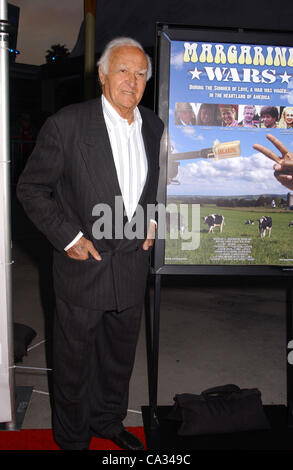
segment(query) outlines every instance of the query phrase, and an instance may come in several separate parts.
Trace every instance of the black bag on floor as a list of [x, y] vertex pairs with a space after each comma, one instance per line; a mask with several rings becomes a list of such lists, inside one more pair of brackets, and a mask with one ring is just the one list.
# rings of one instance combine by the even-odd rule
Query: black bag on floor
[[181, 424], [177, 434], [182, 436], [207, 434], [228, 433], [252, 430], [269, 429], [270, 425], [264, 412], [261, 397], [261, 392], [257, 389], [241, 389], [237, 386], [232, 384], [221, 386], [204, 390], [200, 395], [188, 394], [177, 394], [174, 398], [175, 403], [171, 411], [168, 416], [168, 419], [179, 420]]

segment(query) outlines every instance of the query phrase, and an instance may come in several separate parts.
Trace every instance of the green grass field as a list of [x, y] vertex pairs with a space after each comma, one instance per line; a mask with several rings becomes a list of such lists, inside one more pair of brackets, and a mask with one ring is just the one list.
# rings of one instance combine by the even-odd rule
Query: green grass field
[[[182, 239], [172, 240], [167, 234], [165, 256], [166, 264], [214, 264], [272, 265], [293, 265], [293, 227], [287, 226], [293, 219], [293, 213], [288, 211], [261, 207], [245, 208], [220, 208], [213, 205], [204, 205], [200, 211], [200, 245], [198, 249], [192, 250], [182, 250]], [[203, 223], [203, 217], [211, 214], [220, 214], [224, 216], [225, 220], [222, 233], [219, 232], [219, 227], [215, 228], [213, 233], [208, 233], [209, 226]], [[271, 236], [260, 237], [257, 219], [264, 215], [272, 217], [272, 227]], [[245, 222], [249, 219], [255, 220], [254, 225], [246, 225]], [[191, 227], [191, 219], [188, 226]]]

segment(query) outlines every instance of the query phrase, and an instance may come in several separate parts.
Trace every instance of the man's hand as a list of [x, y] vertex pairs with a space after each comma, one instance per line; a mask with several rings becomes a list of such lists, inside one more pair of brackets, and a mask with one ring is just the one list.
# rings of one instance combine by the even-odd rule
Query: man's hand
[[155, 223], [151, 221], [149, 226], [147, 234], [147, 238], [144, 241], [143, 246], [142, 244], [142, 249], [146, 251], [150, 249], [153, 246], [155, 237], [156, 229], [156, 225]]
[[89, 254], [91, 254], [98, 262], [102, 259], [99, 253], [94, 247], [93, 243], [89, 240], [84, 237], [81, 237], [73, 246], [66, 251], [67, 255], [71, 258], [78, 260], [85, 260], [89, 258]]
[[275, 173], [274, 174], [276, 178], [279, 182], [290, 190], [293, 190], [293, 153], [288, 150], [281, 141], [272, 135], [267, 133], [268, 140], [273, 143], [280, 152], [282, 156], [280, 157], [272, 151], [263, 146], [259, 144], [253, 145], [253, 148], [257, 150], [277, 163], [274, 166]]

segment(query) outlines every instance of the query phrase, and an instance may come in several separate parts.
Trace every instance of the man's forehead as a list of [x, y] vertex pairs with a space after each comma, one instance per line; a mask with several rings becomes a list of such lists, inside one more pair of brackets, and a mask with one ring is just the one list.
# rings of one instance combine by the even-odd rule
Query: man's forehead
[[132, 63], [139, 63], [143, 67], [147, 67], [147, 60], [145, 55], [142, 50], [135, 46], [119, 46], [112, 50], [110, 56], [110, 63], [117, 63], [126, 65]]
[[[121, 61], [114, 62], [117, 67], [122, 67], [126, 69], [128, 69], [132, 67], [133, 64], [135, 66], [136, 64], [129, 63], [121, 60]], [[147, 67], [143, 66], [145, 65], [143, 63], [140, 67], [139, 65], [141, 64], [137, 64], [137, 67], [134, 67], [140, 72], [147, 72]]]

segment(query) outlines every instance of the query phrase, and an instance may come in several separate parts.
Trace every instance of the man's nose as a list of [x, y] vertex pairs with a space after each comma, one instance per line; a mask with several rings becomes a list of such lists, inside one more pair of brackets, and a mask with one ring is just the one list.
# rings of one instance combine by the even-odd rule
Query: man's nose
[[128, 75], [128, 82], [132, 87], [136, 86], [137, 78], [135, 73], [131, 73], [131, 71]]

